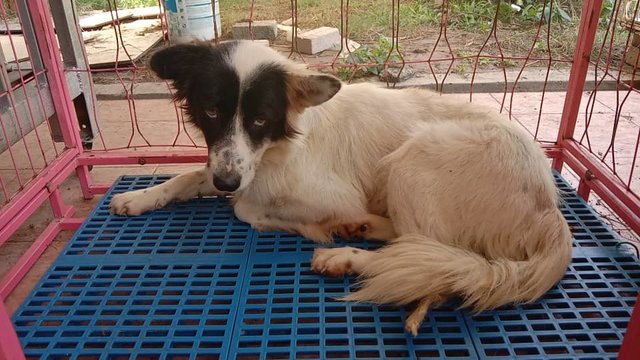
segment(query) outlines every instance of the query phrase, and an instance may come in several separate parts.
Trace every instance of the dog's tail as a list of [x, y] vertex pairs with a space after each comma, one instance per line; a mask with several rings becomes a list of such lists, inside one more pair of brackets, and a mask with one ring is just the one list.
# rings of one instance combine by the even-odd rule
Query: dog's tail
[[536, 229], [528, 234], [535, 238], [522, 239], [533, 246], [526, 260], [516, 261], [502, 258], [489, 260], [482, 255], [453, 246], [445, 244], [421, 235], [411, 234], [401, 236], [390, 245], [380, 250], [375, 259], [366, 265], [361, 274], [363, 278], [361, 289], [345, 297], [346, 300], [405, 305], [418, 300], [430, 298], [435, 299], [457, 295], [464, 300], [463, 307], [469, 307], [476, 311], [482, 311], [514, 302], [519, 303], [531, 302], [542, 296], [563, 277], [571, 258], [571, 233], [559, 210], [551, 209], [541, 214]]

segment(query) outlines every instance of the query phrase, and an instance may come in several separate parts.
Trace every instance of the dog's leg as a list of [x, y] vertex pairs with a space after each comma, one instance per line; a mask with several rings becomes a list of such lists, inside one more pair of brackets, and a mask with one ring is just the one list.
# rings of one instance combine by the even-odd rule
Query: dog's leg
[[234, 211], [236, 216], [241, 220], [249, 224], [255, 229], [259, 231], [284, 231], [299, 234], [311, 240], [321, 243], [328, 243], [332, 242], [331, 233], [318, 224], [306, 224], [296, 221], [288, 221], [272, 214], [273, 209], [240, 198], [234, 205]]
[[394, 227], [392, 221], [388, 218], [372, 214], [367, 214], [347, 223], [343, 223], [336, 226], [331, 229], [330, 232], [339, 236], [344, 239], [360, 238], [385, 241], [395, 239], [397, 235]]
[[218, 193], [213, 186], [208, 180], [203, 169], [179, 175], [159, 185], [149, 188], [132, 191], [115, 195], [112, 199], [110, 204], [112, 213], [123, 215], [135, 216], [150, 210], [160, 208], [172, 201], [185, 201], [200, 195], [214, 195]]
[[350, 247], [341, 247], [339, 248], [319, 248], [314, 251], [314, 255], [311, 261], [311, 269], [315, 272], [325, 275], [338, 277], [348, 274], [357, 273], [361, 272], [365, 265], [371, 261], [377, 254], [376, 252]]
[[442, 300], [439, 296], [434, 297], [427, 297], [420, 300], [417, 305], [408, 315], [405, 321], [405, 329], [409, 332], [414, 336], [417, 336], [418, 331], [431, 305], [439, 305]]

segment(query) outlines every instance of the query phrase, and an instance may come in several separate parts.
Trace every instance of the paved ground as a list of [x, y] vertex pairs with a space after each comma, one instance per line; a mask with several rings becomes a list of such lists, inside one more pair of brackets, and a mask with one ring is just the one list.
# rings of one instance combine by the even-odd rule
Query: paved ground
[[[628, 179], [634, 167], [632, 188], [640, 194], [640, 164], [634, 164], [633, 159], [640, 128], [640, 94], [633, 93], [620, 107], [626, 92], [598, 92], [594, 102], [590, 118], [585, 115], [588, 103], [589, 93], [583, 96], [575, 138], [583, 138], [583, 143], [591, 148], [594, 153], [605, 157], [605, 162], [613, 166], [623, 179]], [[154, 145], [183, 145], [187, 147], [204, 143], [195, 130], [182, 122], [176, 109], [167, 99], [135, 100], [135, 109], [125, 100], [99, 101], [102, 137], [96, 138], [95, 149], [116, 148], [130, 146], [146, 146], [147, 142]], [[515, 93], [512, 108], [510, 95], [503, 101], [502, 93], [474, 94], [473, 102], [500, 108], [504, 103], [504, 111], [511, 111], [512, 119], [521, 124], [541, 142], [551, 142], [555, 140], [561, 116], [565, 93], [557, 92], [547, 93], [541, 106], [542, 93]], [[27, 156], [24, 144], [20, 143], [11, 148], [21, 181], [17, 177], [10, 154], [6, 152], [0, 155], [0, 175], [7, 193], [0, 194], [2, 200], [19, 190], [21, 184], [26, 181], [45, 164], [44, 158], [51, 160], [56, 155], [45, 125], [38, 128], [43, 151], [33, 151]], [[51, 219], [50, 209], [44, 205], [0, 250], [0, 276], [7, 272]], [[72, 234], [66, 231], [58, 237], [23, 281], [7, 300], [8, 310], [13, 312], [64, 246]], [[191, 166], [149, 166], [95, 167], [91, 174], [96, 183], [112, 182], [117, 176], [124, 174], [148, 174], [179, 173], [195, 167]], [[71, 176], [62, 187], [65, 199], [77, 207], [77, 216], [85, 216], [99, 199], [82, 200], [77, 179]], [[615, 143], [615, 160], [607, 152], [617, 113], [619, 115]], [[26, 148], [39, 149], [37, 136], [33, 133], [25, 138]], [[622, 236], [632, 239], [634, 235], [627, 231], [612, 218], [611, 224], [622, 232]], [[592, 199], [593, 204], [606, 216], [610, 216], [597, 199]], [[584, 136], [585, 123], [590, 121], [588, 139]], [[470, 95], [446, 95], [468, 100]], [[567, 179], [575, 182], [575, 177], [566, 172]], [[172, 151], [180, 151], [184, 147], [178, 147]], [[132, 122], [132, 112], [137, 115]]]

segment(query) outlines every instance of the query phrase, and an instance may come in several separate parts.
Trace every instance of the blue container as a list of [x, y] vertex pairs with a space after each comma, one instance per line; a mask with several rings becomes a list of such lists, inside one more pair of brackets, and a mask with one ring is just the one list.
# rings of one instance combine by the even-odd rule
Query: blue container
[[[165, 0], [165, 5], [167, 13], [170, 40], [175, 43], [188, 42], [194, 40], [215, 40], [214, 23], [213, 0]], [[219, 1], [215, 0], [215, 21], [218, 37], [221, 33], [221, 21], [219, 7]]]

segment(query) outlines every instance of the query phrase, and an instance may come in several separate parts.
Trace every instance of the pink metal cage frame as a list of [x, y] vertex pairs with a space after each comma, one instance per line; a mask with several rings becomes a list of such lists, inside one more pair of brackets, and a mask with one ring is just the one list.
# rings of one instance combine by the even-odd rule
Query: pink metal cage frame
[[[21, 188], [0, 210], [0, 247], [44, 203], [49, 202], [55, 219], [48, 225], [18, 262], [0, 281], [0, 345], [0, 359], [15, 359], [24, 358], [20, 344], [4, 305], [4, 301], [42, 254], [46, 248], [62, 230], [76, 230], [84, 219], [74, 216], [74, 208], [64, 202], [60, 190], [60, 184], [75, 172], [80, 180], [83, 196], [87, 198], [103, 193], [109, 188], [109, 184], [96, 184], [92, 182], [88, 167], [102, 165], [169, 164], [182, 163], [200, 163], [206, 161], [205, 149], [182, 150], [178, 153], [165, 150], [156, 150], [134, 153], [125, 149], [105, 151], [88, 151], [83, 148], [77, 116], [65, 76], [65, 70], [58, 49], [57, 39], [48, 2], [44, 0], [27, 0], [26, 5], [27, 12], [19, 16], [29, 18], [33, 26], [53, 104], [63, 138], [64, 148]], [[640, 197], [631, 190], [630, 180], [626, 182], [581, 142], [576, 135], [576, 127], [580, 111], [580, 105], [589, 67], [593, 65], [591, 57], [595, 42], [602, 0], [584, 1], [576, 49], [572, 60], [571, 71], [558, 134], [555, 143], [542, 144], [552, 161], [552, 167], [559, 171], [566, 165], [579, 176], [578, 193], [586, 200], [593, 191], [636, 233], [640, 233]], [[637, 304], [620, 353], [620, 358], [631, 358], [640, 352], [640, 311]], [[392, 19], [395, 41], [399, 27], [399, 2], [394, 1]], [[292, 13], [295, 25], [297, 4], [292, 0]], [[250, 17], [253, 18], [254, 2], [252, 0]], [[633, 160], [634, 165], [638, 150], [637, 142]], [[393, 42], [394, 50], [398, 51], [397, 42]], [[628, 85], [629, 91], [637, 91]], [[5, 13], [3, 4], [0, 10]], [[348, 27], [348, 21], [342, 25]]]

